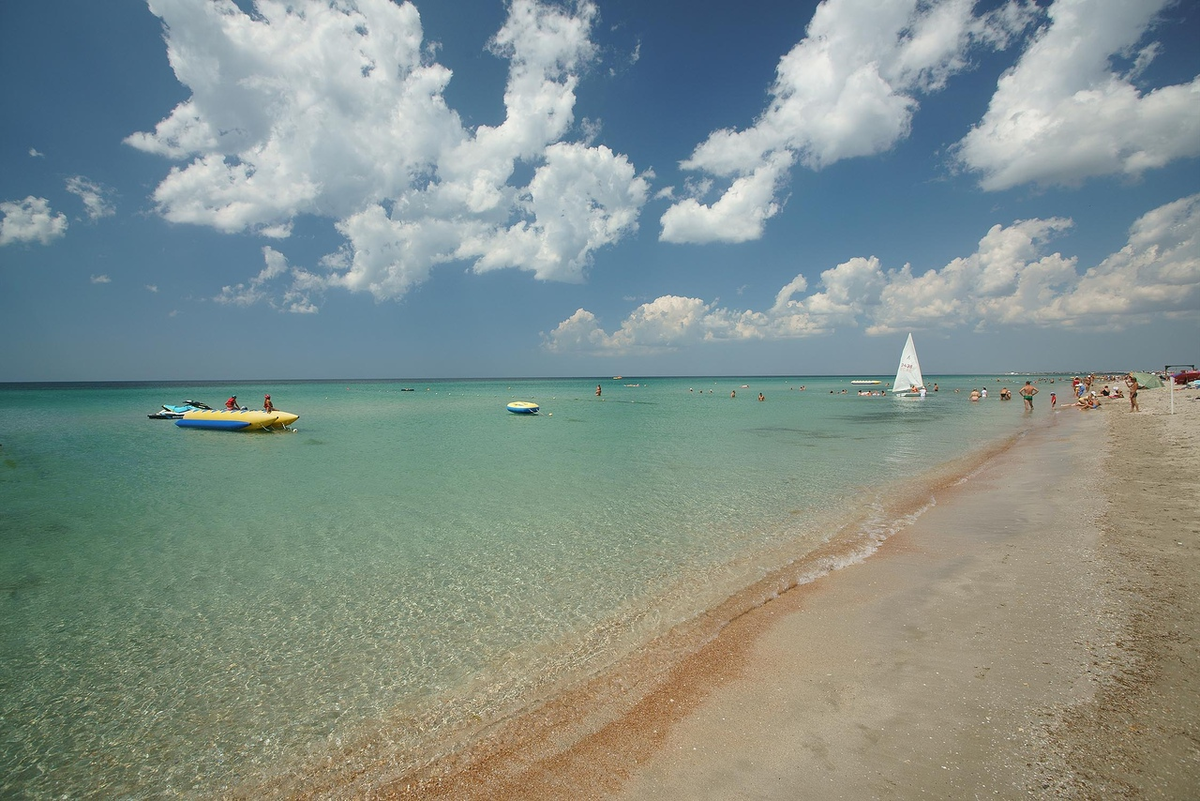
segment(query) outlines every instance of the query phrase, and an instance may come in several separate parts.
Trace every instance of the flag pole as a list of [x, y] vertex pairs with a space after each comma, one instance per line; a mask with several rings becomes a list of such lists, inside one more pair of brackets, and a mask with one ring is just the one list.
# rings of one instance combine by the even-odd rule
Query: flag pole
[[1166, 374], [1167, 384], [1170, 395], [1170, 414], [1174, 415], [1174, 387], [1173, 389], [1174, 379], [1170, 372], [1170, 365], [1166, 365], [1164, 368], [1164, 373]]

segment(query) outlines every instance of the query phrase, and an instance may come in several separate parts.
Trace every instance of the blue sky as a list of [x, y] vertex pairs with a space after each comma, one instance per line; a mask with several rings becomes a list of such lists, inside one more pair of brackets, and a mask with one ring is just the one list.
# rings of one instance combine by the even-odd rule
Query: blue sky
[[890, 374], [911, 330], [927, 373], [1143, 368], [1200, 361], [1200, 17], [1196, 2], [888, 0], [697, 2], [491, 0], [266, 2], [216, 0], [53, 0], [0, 5], [0, 105], [0, 381], [768, 374]]

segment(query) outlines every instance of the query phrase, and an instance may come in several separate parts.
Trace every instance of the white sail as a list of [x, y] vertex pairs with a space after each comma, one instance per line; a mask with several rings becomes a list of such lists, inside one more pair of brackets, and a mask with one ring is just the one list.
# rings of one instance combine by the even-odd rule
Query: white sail
[[925, 386], [915, 347], [911, 333], [910, 332], [903, 350], [895, 379], [892, 385], [893, 394], [911, 393], [914, 389], [919, 389]]

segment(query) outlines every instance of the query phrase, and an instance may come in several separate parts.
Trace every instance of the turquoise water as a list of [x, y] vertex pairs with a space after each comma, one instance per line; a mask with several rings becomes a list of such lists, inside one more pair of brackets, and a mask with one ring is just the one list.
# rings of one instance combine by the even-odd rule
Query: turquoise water
[[[475, 723], [519, 710], [581, 676], [595, 674], [682, 621], [691, 619], [853, 526], [871, 543], [898, 525], [885, 514], [889, 493], [925, 492], [912, 479], [1048, 420], [1050, 386], [1044, 385], [1033, 416], [997, 398], [1000, 385], [1016, 391], [1022, 379], [936, 376], [941, 391], [923, 399], [858, 398], [846, 378], [610, 378], [568, 380], [184, 384], [0, 385], [0, 795], [33, 798], [211, 796], [320, 761], [323, 755], [385, 735], [400, 760], [416, 760]], [[270, 391], [277, 407], [300, 414], [295, 433], [240, 433], [186, 429], [145, 416], [163, 404], [194, 398], [216, 406], [235, 391], [245, 404]], [[504, 411], [509, 400], [537, 400], [542, 414], [522, 417]], [[966, 400], [972, 386], [987, 386], [992, 397], [979, 404]]]

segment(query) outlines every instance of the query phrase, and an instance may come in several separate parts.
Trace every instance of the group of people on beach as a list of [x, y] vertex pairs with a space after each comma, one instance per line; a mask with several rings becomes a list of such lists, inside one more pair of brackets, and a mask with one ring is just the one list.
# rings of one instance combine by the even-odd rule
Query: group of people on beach
[[[1120, 386], [1115, 385], [1111, 387], [1105, 384], [1098, 394], [1092, 387], [1096, 380], [1095, 374], [1090, 374], [1082, 379], [1076, 376], [1072, 378], [1073, 390], [1076, 398], [1075, 407], [1083, 410], [1100, 409], [1100, 398], [1112, 399], [1126, 397]], [[1128, 390], [1131, 412], [1140, 411], [1137, 400], [1137, 395], [1140, 387], [1137, 377], [1132, 373], [1128, 373], [1123, 378], [1123, 382]]]
[[[1121, 387], [1115, 383], [1117, 376], [1108, 377], [1114, 383], [1111, 387], [1106, 383], [1099, 392], [1092, 389], [1097, 376], [1090, 374], [1084, 378], [1072, 377], [1073, 395], [1077, 400], [1071, 405], [1081, 410], [1092, 410], [1101, 408], [1101, 399], [1113, 399], [1127, 397]], [[1137, 393], [1140, 386], [1136, 377], [1130, 372], [1123, 377], [1123, 382], [1127, 388], [1131, 411], [1139, 411], [1137, 400]], [[1033, 411], [1033, 400], [1039, 389], [1028, 379], [1018, 392], [1022, 397], [1026, 411]], [[979, 401], [987, 398], [987, 387], [979, 389], [971, 389], [970, 401]], [[1000, 390], [1000, 400], [1010, 400], [1012, 396], [1006, 387]], [[1057, 408], [1057, 394], [1052, 392], [1050, 396], [1051, 409]]]

